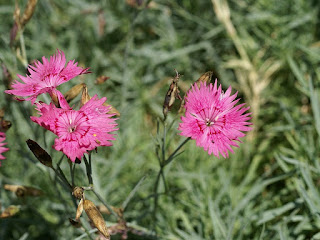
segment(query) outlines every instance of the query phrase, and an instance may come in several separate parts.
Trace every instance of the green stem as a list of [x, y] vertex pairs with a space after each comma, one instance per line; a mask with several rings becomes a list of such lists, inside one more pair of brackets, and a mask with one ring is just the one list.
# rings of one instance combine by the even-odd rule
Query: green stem
[[113, 210], [111, 206], [105, 202], [101, 196], [93, 189], [91, 191], [93, 192], [100, 201], [111, 213], [113, 215], [118, 219], [119, 217]]
[[21, 56], [20, 60], [26, 69], [28, 65], [28, 63], [26, 53], [25, 43], [24, 40], [23, 31], [21, 31], [20, 36], [20, 43], [22, 54], [22, 58]]
[[90, 185], [92, 186], [93, 184], [92, 174], [91, 161], [91, 157], [89, 154], [89, 162], [85, 156], [84, 157], [83, 156], [86, 167], [86, 171], [89, 184]]
[[177, 148], [168, 158], [169, 159], [165, 160], [163, 166], [166, 166], [167, 165], [173, 160], [177, 153], [182, 147], [183, 146], [192, 138], [188, 137], [190, 138], [185, 139]]

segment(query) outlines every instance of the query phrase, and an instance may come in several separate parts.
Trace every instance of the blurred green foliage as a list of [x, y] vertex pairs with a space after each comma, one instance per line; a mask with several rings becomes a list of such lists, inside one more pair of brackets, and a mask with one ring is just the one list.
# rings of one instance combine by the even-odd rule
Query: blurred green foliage
[[[108, 204], [120, 207], [142, 177], [146, 177], [128, 203], [124, 213], [125, 220], [140, 227], [145, 231], [156, 228], [159, 239], [320, 239], [320, 166], [319, 162], [320, 130], [319, 92], [320, 86], [320, 5], [318, 1], [228, 0], [231, 21], [237, 33], [236, 39], [230, 35], [213, 4], [226, 1], [152, 0], [148, 8], [131, 6], [125, 1], [86, 1], [40, 0], [34, 14], [24, 29], [23, 36], [28, 62], [50, 56], [58, 49], [64, 50], [68, 60], [76, 59], [82, 67], [90, 67], [92, 73], [72, 80], [59, 88], [64, 92], [77, 83], [83, 82], [88, 85], [90, 95], [107, 96], [109, 102], [120, 111], [119, 130], [113, 147], [101, 148], [92, 156], [93, 178], [95, 189]], [[159, 197], [159, 207], [155, 222], [152, 216], [153, 186], [159, 168], [155, 153], [157, 120], [162, 117], [162, 104], [171, 79], [175, 74], [174, 69], [184, 76], [179, 80], [183, 91], [203, 73], [212, 69], [224, 88], [231, 85], [247, 103], [257, 105], [260, 110], [254, 117], [254, 130], [229, 159], [220, 159], [210, 156], [191, 141], [184, 147], [185, 151], [176, 158], [165, 171], [169, 192]], [[0, 170], [0, 194], [1, 210], [11, 205], [21, 205], [20, 213], [10, 218], [0, 220], [0, 239], [75, 239], [89, 239], [83, 230], [73, 228], [67, 219], [75, 217], [76, 207], [70, 193], [59, 184], [52, 171], [37, 162], [25, 143], [28, 138], [35, 140], [50, 153], [56, 164], [63, 154], [51, 148], [54, 136], [32, 123], [28, 117], [35, 113], [29, 103], [13, 101], [3, 93], [0, 98], [0, 106], [6, 110], [5, 119], [10, 120], [14, 126], [7, 132], [8, 152]], [[16, 74], [26, 75], [26, 69], [17, 57], [15, 49], [20, 48], [21, 38], [17, 39], [14, 45], [10, 47], [10, 31], [13, 26], [14, 1], [2, 0], [0, 6], [0, 62], [7, 67], [12, 77], [16, 80]], [[3, 184], [20, 184], [41, 188], [46, 194], [40, 197], [19, 199], [14, 194], [3, 189]], [[167, 150], [170, 154], [182, 140], [176, 129], [180, 118], [174, 108], [167, 121], [174, 124], [167, 136]], [[84, 164], [76, 165], [76, 183], [80, 186], [88, 186]], [[259, 80], [264, 78], [272, 66], [276, 66], [265, 86], [261, 87]], [[111, 77], [106, 83], [98, 86], [94, 84], [95, 79], [102, 75]], [[60, 166], [68, 175], [69, 166], [64, 158]], [[98, 205], [100, 201], [89, 191], [86, 196]], [[0, 91], [7, 89], [2, 69]], [[103, 215], [109, 224], [115, 222], [115, 217]], [[130, 235], [130, 239], [150, 239], [147, 237]], [[22, 12], [27, 1], [18, 0]], [[239, 47], [245, 51], [245, 58], [239, 51]], [[165, 190], [161, 184], [160, 193]], [[249, 79], [257, 79], [254, 84]]]

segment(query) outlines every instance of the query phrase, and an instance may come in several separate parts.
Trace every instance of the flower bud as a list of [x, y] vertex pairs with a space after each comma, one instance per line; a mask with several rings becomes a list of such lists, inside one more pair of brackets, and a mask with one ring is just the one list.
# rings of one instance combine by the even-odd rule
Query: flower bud
[[50, 155], [34, 141], [30, 139], [29, 139], [26, 141], [29, 148], [37, 159], [44, 165], [48, 167], [53, 168], [52, 163], [52, 159]]

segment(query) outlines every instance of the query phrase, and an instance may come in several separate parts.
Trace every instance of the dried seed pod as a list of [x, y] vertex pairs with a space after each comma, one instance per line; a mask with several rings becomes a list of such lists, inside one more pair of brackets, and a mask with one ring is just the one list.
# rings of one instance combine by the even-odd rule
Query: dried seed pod
[[80, 228], [82, 226], [81, 222], [75, 220], [71, 218], [69, 218], [69, 221], [72, 226], [76, 228]]
[[79, 221], [81, 215], [83, 211], [83, 205], [84, 207], [83, 201], [84, 203], [83, 199], [81, 199], [78, 205], [76, 215], [75, 221]]
[[103, 105], [107, 107], [110, 107], [110, 111], [109, 109], [108, 114], [114, 114], [119, 117], [120, 117], [120, 113], [116, 108], [109, 104], [110, 103], [105, 102]]
[[98, 85], [102, 84], [107, 81], [110, 77], [108, 77], [103, 75], [98, 77], [97, 78], [95, 82], [96, 85]]
[[3, 211], [0, 216], [0, 218], [6, 218], [11, 217], [18, 213], [20, 210], [20, 206], [10, 205], [12, 206], [10, 206]]
[[81, 84], [78, 84], [73, 87], [65, 94], [64, 95], [67, 102], [69, 102], [79, 95], [82, 90], [83, 90], [84, 86], [85, 86], [87, 85], [83, 83], [79, 83]]
[[177, 98], [181, 100], [181, 98], [179, 94], [178, 83], [180, 76], [180, 75], [175, 69], [176, 73], [176, 76], [172, 79], [172, 83], [171, 83], [169, 88], [166, 94], [165, 99], [163, 105], [163, 111], [164, 119], [166, 119], [168, 112], [174, 103], [175, 99]]
[[37, 0], [29, 0], [22, 16], [20, 19], [20, 25], [22, 29], [31, 18], [34, 12], [37, 2]]
[[203, 83], [210, 83], [211, 80], [213, 75], [213, 71], [209, 71], [201, 75], [197, 81], [196, 82], [197, 86], [200, 87], [200, 84]]
[[81, 199], [84, 197], [84, 189], [81, 187], [75, 186], [77, 187], [74, 187], [72, 194], [78, 199], [80, 200]]
[[84, 85], [82, 91], [80, 106], [81, 107], [91, 99], [90, 95], [88, 94], [88, 90], [86, 85]]
[[[209, 71], [205, 73], [200, 76], [195, 82], [197, 84], [198, 88], [200, 87], [201, 83], [210, 83], [211, 80], [213, 75], [213, 71]], [[183, 113], [184, 111], [185, 99], [187, 92], [184, 96], [182, 101], [181, 104], [179, 111], [179, 113]], [[191, 88], [190, 86], [189, 91]]]
[[4, 187], [5, 190], [8, 190], [15, 193], [17, 197], [19, 197], [34, 196], [32, 197], [43, 195], [43, 192], [41, 190], [31, 187], [24, 186], [20, 185], [13, 185], [5, 184]]
[[0, 123], [1, 121], [0, 130], [2, 132], [6, 132], [12, 125], [10, 121], [5, 120], [1, 120]]
[[106, 239], [110, 240], [110, 235], [104, 220], [101, 214], [97, 208], [94, 204], [94, 203], [89, 200], [84, 200], [84, 202], [83, 206], [86, 213], [88, 217], [93, 223], [94, 225], [99, 231]]
[[50, 155], [34, 141], [30, 139], [29, 139], [26, 141], [29, 148], [37, 159], [44, 165], [48, 167], [53, 168], [52, 161], [52, 159]]

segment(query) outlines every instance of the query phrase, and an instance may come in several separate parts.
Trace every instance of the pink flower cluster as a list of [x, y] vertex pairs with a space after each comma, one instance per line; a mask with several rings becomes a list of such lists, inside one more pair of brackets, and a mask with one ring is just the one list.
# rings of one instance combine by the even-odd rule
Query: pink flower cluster
[[[73, 163], [78, 157], [79, 161], [86, 152], [94, 149], [99, 146], [112, 146], [111, 140], [115, 140], [114, 134], [109, 133], [117, 130], [115, 119], [113, 118], [114, 114], [106, 114], [111, 108], [103, 105], [107, 98], [99, 99], [96, 95], [86, 103], [78, 110], [72, 109], [67, 102], [61, 92], [55, 89], [60, 85], [81, 74], [87, 73], [88, 68], [85, 69], [78, 67], [74, 60], [68, 62], [66, 66], [66, 59], [64, 53], [58, 50], [56, 54], [48, 59], [42, 57], [42, 63], [37, 61], [34, 66], [29, 65], [28, 70], [31, 73], [25, 77], [18, 75], [22, 82], [16, 81], [12, 86], [13, 90], [5, 90], [6, 93], [28, 98], [19, 100], [29, 100], [36, 105], [40, 117], [31, 117], [32, 121], [52, 132], [58, 136], [54, 143], [53, 148], [64, 153]], [[35, 103], [36, 99], [41, 93], [49, 93], [52, 99], [59, 102], [58, 107], [54, 103], [47, 104], [40, 102]]]
[[214, 84], [201, 83], [200, 88], [195, 83], [186, 95], [185, 116], [181, 117], [182, 121], [179, 126], [180, 134], [184, 136], [189, 137], [195, 140], [197, 145], [203, 147], [205, 151], [218, 157], [220, 154], [224, 157], [228, 157], [228, 152], [233, 152], [232, 146], [238, 147], [237, 142], [242, 142], [238, 139], [246, 135], [242, 131], [249, 131], [252, 129], [247, 126], [252, 124], [249, 122], [251, 113], [245, 113], [250, 107], [244, 107], [245, 104], [240, 104], [235, 106], [240, 99], [236, 99], [237, 93], [231, 95], [231, 87], [229, 87], [225, 93], [222, 90], [221, 85], [217, 88], [217, 79]]
[[[4, 132], [0, 132], [0, 160], [1, 160], [5, 159], [5, 157], [1, 154], [9, 150], [9, 148], [3, 147], [8, 143], [3, 143], [3, 141], [4, 141], [6, 137]], [[1, 161], [0, 162], [0, 167], [1, 165]]]

